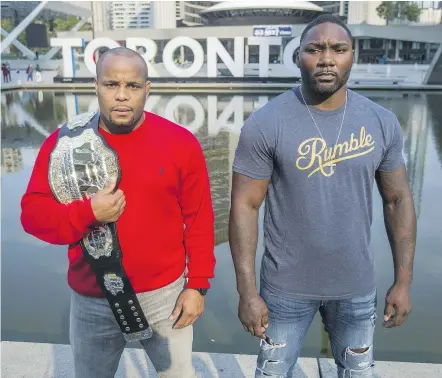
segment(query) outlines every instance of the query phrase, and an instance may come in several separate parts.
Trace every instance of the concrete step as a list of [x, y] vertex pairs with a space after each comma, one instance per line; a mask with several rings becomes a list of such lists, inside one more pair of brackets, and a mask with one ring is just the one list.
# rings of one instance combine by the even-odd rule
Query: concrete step
[[[71, 348], [67, 345], [2, 341], [1, 346], [2, 372], [1, 377], [6, 378], [73, 378], [73, 364]], [[199, 378], [254, 378], [256, 355], [241, 355], [194, 352], [193, 357], [193, 362]], [[442, 364], [427, 364], [379, 361], [376, 365], [376, 376], [384, 378], [430, 378], [442, 377]], [[119, 368], [115, 378], [153, 378], [157, 375], [150, 361], [142, 349], [126, 348], [120, 361]], [[336, 378], [336, 369], [333, 361], [329, 359], [301, 358], [296, 368], [292, 378]]]

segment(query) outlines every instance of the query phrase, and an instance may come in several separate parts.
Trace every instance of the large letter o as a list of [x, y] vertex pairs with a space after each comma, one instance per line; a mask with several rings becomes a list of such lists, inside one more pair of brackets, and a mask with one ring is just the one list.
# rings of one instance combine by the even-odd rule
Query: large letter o
[[[168, 72], [172, 75], [176, 77], [189, 77], [193, 76], [200, 71], [204, 63], [204, 52], [202, 47], [196, 40], [189, 37], [176, 37], [169, 41], [166, 45], [163, 51], [163, 63]], [[177, 66], [173, 61], [173, 52], [180, 46], [185, 46], [189, 47], [192, 51], [194, 56], [194, 60], [190, 67], [184, 69]]]
[[295, 50], [299, 47], [300, 43], [300, 37], [295, 37], [287, 44], [284, 50], [283, 57], [283, 63], [289, 71], [290, 70], [294, 75], [298, 75], [300, 74], [300, 70], [299, 69], [293, 61], [293, 55]]

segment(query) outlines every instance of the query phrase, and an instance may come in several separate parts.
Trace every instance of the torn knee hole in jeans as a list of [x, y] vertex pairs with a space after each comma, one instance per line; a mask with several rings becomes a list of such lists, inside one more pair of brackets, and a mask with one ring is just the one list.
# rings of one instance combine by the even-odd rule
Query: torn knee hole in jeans
[[364, 347], [362, 348], [349, 348], [349, 352], [351, 352], [357, 354], [362, 354], [368, 351], [369, 349], [369, 347]]
[[278, 378], [283, 376], [280, 375], [276, 375], [267, 373], [261, 370], [262, 376], [269, 377]]
[[282, 348], [286, 347], [286, 343], [281, 343], [275, 342], [271, 339], [268, 336], [266, 339], [262, 339], [261, 342], [261, 346], [266, 349], [275, 349]]
[[368, 369], [373, 366], [372, 353], [372, 346], [363, 345], [360, 348], [348, 347], [345, 350], [345, 358], [346, 364], [349, 369], [353, 371], [362, 371]]
[[260, 356], [257, 367], [259, 372], [260, 372], [260, 376], [266, 377], [281, 378], [285, 376], [281, 373], [285, 370], [284, 357], [285, 353], [282, 352], [282, 348], [286, 347], [286, 343], [273, 342], [268, 336], [265, 340], [261, 340], [261, 347], [263, 352]]
[[277, 365], [282, 363], [282, 361], [278, 360], [269, 359], [264, 361], [262, 368], [257, 367], [259, 368], [258, 369], [262, 374], [262, 376], [277, 378], [282, 377], [282, 375], [275, 373], [269, 372], [276, 368], [277, 370]]

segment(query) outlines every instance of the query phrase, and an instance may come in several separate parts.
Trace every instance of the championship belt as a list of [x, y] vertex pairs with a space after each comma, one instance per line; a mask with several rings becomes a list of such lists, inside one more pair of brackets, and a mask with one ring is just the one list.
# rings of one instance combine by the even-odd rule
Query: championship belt
[[[83, 200], [84, 196], [92, 197], [98, 191], [110, 184], [113, 178], [117, 178], [116, 191], [121, 177], [121, 173], [117, 154], [106, 142], [98, 130], [99, 118], [99, 113], [92, 112], [79, 115], [62, 126], [59, 131], [57, 143], [50, 157], [48, 177], [50, 187], [57, 201], [64, 204], [68, 204], [76, 200]], [[152, 334], [152, 330], [142, 310], [135, 292], [125, 272], [122, 262], [122, 253], [117, 235], [116, 222], [101, 224], [91, 227], [91, 232], [82, 239], [80, 243], [86, 260], [91, 266], [102, 289], [124, 336], [127, 341], [135, 341], [150, 338]]]

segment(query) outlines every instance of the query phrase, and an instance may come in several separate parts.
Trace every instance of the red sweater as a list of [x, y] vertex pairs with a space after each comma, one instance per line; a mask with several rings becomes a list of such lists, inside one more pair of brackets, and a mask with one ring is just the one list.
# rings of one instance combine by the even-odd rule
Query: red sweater
[[[118, 153], [122, 174], [119, 187], [125, 194], [126, 206], [117, 223], [117, 231], [122, 251], [124, 268], [135, 291], [142, 292], [160, 288], [176, 280], [184, 271], [187, 264], [188, 288], [210, 288], [209, 279], [214, 277], [215, 258], [214, 253], [214, 219], [207, 168], [201, 147], [196, 137], [187, 130], [157, 115], [146, 112], [145, 122], [129, 134], [114, 135], [99, 129], [107, 142]], [[25, 231], [48, 243], [62, 245], [69, 245], [68, 252], [69, 261], [68, 282], [71, 288], [80, 294], [97, 297], [104, 296], [89, 265], [85, 260], [79, 242], [96, 220], [92, 210], [90, 200], [75, 201], [68, 205], [61, 204], [53, 197], [48, 181], [48, 168], [49, 156], [57, 141], [58, 129], [43, 142], [35, 164], [28, 187], [21, 201], [22, 212], [21, 221]]]

